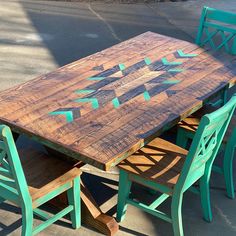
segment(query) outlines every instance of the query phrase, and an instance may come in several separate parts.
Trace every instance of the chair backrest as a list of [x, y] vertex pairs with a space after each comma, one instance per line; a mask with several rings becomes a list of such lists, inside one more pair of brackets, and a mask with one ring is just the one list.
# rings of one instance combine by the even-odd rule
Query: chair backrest
[[5, 125], [0, 125], [0, 197], [16, 203], [20, 205], [25, 204], [31, 204], [32, 202], [29, 192], [27, 184], [22, 167], [18, 154], [13, 137], [11, 131], [9, 127]]
[[209, 174], [211, 170], [213, 162], [217, 154], [230, 121], [234, 112], [236, 105], [236, 93], [225, 105], [214, 112], [210, 114], [204, 115], [201, 120], [198, 128], [195, 135], [184, 164], [179, 180], [177, 184], [179, 189], [184, 191], [188, 188], [202, 176], [205, 174]]
[[[196, 40], [196, 44], [197, 44], [201, 46], [210, 45], [213, 50], [217, 50], [222, 48], [224, 47], [227, 52], [231, 54], [236, 54], [236, 14], [215, 9], [207, 7], [203, 7], [202, 14], [200, 19], [200, 23]], [[221, 37], [222, 41], [218, 44], [217, 44], [214, 39], [219, 35]]]

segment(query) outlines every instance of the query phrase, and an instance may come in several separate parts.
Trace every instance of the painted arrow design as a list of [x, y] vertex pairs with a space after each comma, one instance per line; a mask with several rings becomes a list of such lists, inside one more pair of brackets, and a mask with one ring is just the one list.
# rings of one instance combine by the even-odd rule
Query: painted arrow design
[[66, 119], [66, 120], [69, 124], [71, 122], [76, 118], [80, 117], [80, 109], [78, 108], [66, 108], [62, 109], [59, 109], [55, 111], [49, 113], [49, 115], [64, 115]]
[[99, 81], [105, 79], [107, 77], [90, 77], [86, 79], [88, 80], [95, 81]]
[[167, 80], [165, 81], [161, 82], [164, 84], [177, 84], [181, 81], [179, 80]]
[[177, 50], [177, 52], [179, 56], [179, 57], [186, 58], [190, 58], [195, 57], [198, 55], [196, 54], [186, 54], [181, 50]]
[[173, 66], [180, 65], [183, 63], [181, 62], [176, 62], [178, 61], [173, 62], [175, 61], [170, 62], [165, 58], [160, 59], [162, 60], [163, 65], [169, 66]]
[[149, 101], [151, 99], [150, 95], [148, 91], [145, 91], [143, 94], [145, 101]]
[[82, 103], [91, 103], [92, 104], [92, 108], [95, 109], [99, 108], [99, 104], [97, 98], [78, 98], [80, 99], [76, 99], [75, 102]]
[[114, 98], [112, 101], [114, 108], [118, 108], [120, 105], [119, 99], [118, 98]]
[[68, 123], [73, 121], [73, 115], [72, 111], [55, 111], [48, 114], [53, 115], [64, 115], [66, 118], [66, 120]]
[[164, 84], [176, 84], [180, 82], [180, 80], [167, 80], [162, 82]]
[[174, 69], [169, 69], [168, 72], [175, 73], [179, 73], [184, 71], [184, 69], [178, 68], [172, 68]]
[[81, 90], [76, 90], [75, 93], [78, 94], [88, 94], [96, 91], [94, 90], [85, 89]]
[[150, 59], [151, 58], [146, 57], [144, 60], [144, 61], [146, 65], [150, 65], [152, 63]]
[[125, 69], [125, 65], [123, 64], [119, 64], [119, 67], [120, 71], [126, 70]]

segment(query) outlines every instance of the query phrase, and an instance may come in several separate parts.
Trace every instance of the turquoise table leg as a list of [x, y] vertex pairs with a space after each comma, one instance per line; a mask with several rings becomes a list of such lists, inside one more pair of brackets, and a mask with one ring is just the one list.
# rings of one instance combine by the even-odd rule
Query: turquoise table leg
[[131, 186], [131, 181], [129, 180], [127, 172], [120, 170], [119, 187], [118, 195], [117, 212], [117, 221], [120, 222], [124, 219], [127, 208], [127, 203], [126, 201], [129, 195]]

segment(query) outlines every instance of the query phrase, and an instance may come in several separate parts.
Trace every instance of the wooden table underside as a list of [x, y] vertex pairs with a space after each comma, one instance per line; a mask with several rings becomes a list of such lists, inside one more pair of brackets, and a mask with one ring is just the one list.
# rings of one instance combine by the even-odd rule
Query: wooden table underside
[[107, 170], [117, 164], [127, 156], [133, 153], [149, 141], [201, 107], [205, 101], [228, 86], [236, 83], [236, 58], [223, 53], [211, 53], [188, 42], [148, 32], [98, 53], [74, 62], [46, 75], [43, 75], [36, 79], [0, 93], [0, 121], [8, 125], [17, 132], [27, 134], [49, 147], [74, 158], [102, 169]]

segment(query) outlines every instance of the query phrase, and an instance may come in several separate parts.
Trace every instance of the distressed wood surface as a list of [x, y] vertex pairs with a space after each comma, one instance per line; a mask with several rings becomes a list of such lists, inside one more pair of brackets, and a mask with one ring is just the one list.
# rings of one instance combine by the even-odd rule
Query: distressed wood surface
[[60, 68], [50, 73], [0, 93], [0, 122], [9, 125], [15, 132], [28, 134], [47, 146], [74, 158], [102, 169], [107, 170], [115, 165], [131, 154], [165, 130], [171, 127], [201, 107], [205, 101], [226, 87], [235, 84], [236, 78], [236, 57], [219, 52], [215, 53], [203, 49], [194, 44], [184, 41], [150, 32], [148, 32]]
[[171, 189], [173, 189], [178, 180], [186, 158], [188, 151], [180, 147], [165, 140], [160, 138], [156, 138], [135, 153], [130, 156], [118, 164], [118, 168], [125, 170], [129, 174], [134, 174], [146, 179], [168, 187]]
[[[66, 161], [60, 160], [59, 158], [55, 158], [46, 154], [41, 151], [38, 151], [31, 148], [30, 149], [20, 149], [19, 152], [23, 169], [29, 189], [30, 194], [33, 202], [33, 207], [37, 207], [34, 204], [35, 201], [61, 186], [66, 183], [68, 183], [72, 186], [74, 178], [81, 175], [82, 171], [78, 168], [77, 168], [72, 164], [70, 164]], [[47, 175], [46, 173], [42, 170], [47, 170]]]
[[[82, 223], [99, 231], [106, 235], [115, 235], [119, 228], [118, 224], [112, 216], [107, 215], [103, 213], [93, 197], [88, 189], [84, 184], [82, 180], [81, 181], [81, 200], [82, 210], [81, 215]], [[45, 146], [46, 149], [50, 156], [54, 156], [58, 159], [62, 159], [70, 163], [74, 163], [74, 164], [77, 168], [81, 168], [84, 164], [84, 163], [75, 161], [75, 160], [59, 152]], [[64, 209], [68, 204], [67, 194], [66, 193], [62, 193], [62, 194], [52, 201], [51, 202], [53, 205], [59, 208]]]
[[[81, 211], [82, 223], [89, 227], [91, 227], [106, 235], [111, 236], [116, 234], [119, 229], [119, 227], [115, 219], [112, 217], [103, 213], [100, 209], [98, 205], [93, 197], [84, 184], [82, 180], [81, 181], [81, 207], [82, 207]], [[60, 209], [64, 209], [68, 204], [67, 194], [63, 193], [56, 198], [50, 203]]]
[[[190, 116], [179, 122], [178, 126], [182, 128], [186, 129], [191, 132], [196, 132], [200, 122], [201, 118], [206, 114], [208, 114], [215, 111], [218, 108], [215, 108], [210, 106], [205, 108], [203, 108], [194, 113]], [[234, 112], [234, 115], [233, 115], [229, 125], [223, 139], [223, 143], [227, 143], [228, 140], [232, 134], [236, 126], [236, 115]]]

